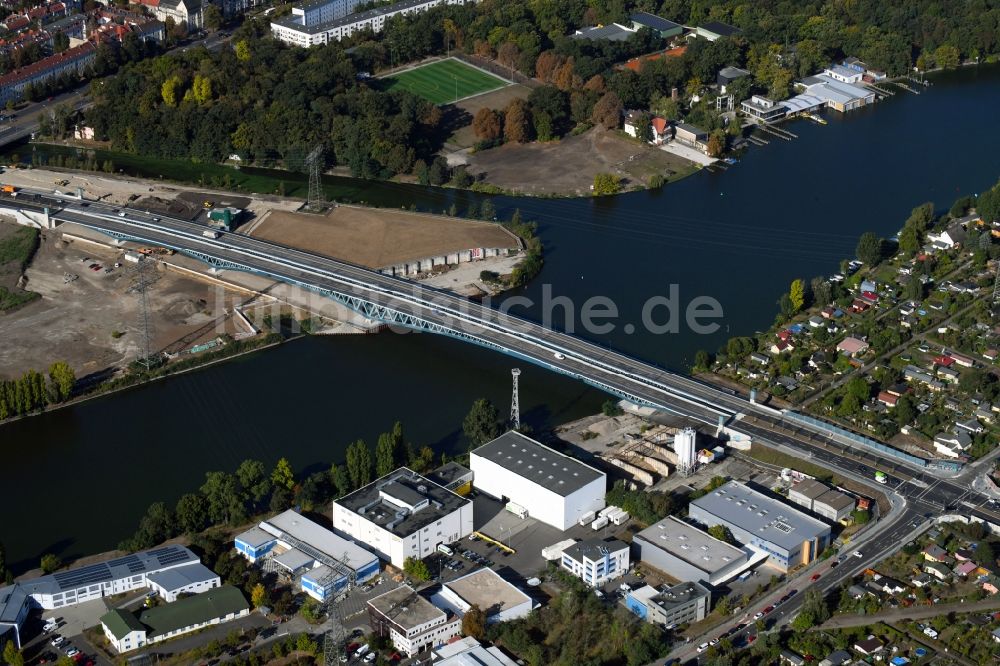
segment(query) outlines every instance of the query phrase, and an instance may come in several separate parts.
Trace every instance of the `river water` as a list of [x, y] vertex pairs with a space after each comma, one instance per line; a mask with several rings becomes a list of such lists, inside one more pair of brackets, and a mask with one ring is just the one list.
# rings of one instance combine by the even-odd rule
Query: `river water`
[[[578, 316], [566, 317], [563, 303], [550, 323], [668, 368], [686, 369], [697, 349], [715, 350], [729, 337], [767, 328], [776, 313], [776, 300], [794, 278], [834, 273], [841, 259], [852, 257], [858, 236], [868, 230], [893, 236], [914, 206], [929, 200], [945, 210], [958, 195], [981, 192], [1000, 177], [1000, 134], [992, 130], [995, 110], [1000, 107], [1000, 66], [989, 66], [941, 75], [922, 95], [901, 92], [882, 103], [842, 118], [830, 112], [826, 127], [800, 120], [785, 126], [799, 138], [752, 149], [724, 174], [703, 172], [658, 190], [599, 199], [493, 199], [502, 218], [519, 207], [525, 218], [536, 220], [546, 249], [545, 269], [529, 287], [513, 295], [534, 303], [511, 310], [548, 322], [544, 301], [566, 297]], [[475, 398], [490, 397], [504, 412], [509, 399], [511, 366], [521, 365], [522, 420], [539, 430], [596, 411], [606, 396], [579, 383], [466, 344], [434, 336], [390, 334], [309, 339], [0, 428], [4, 472], [0, 495], [5, 510], [0, 535], [16, 572], [37, 565], [39, 555], [51, 551], [66, 558], [107, 549], [132, 532], [150, 502], [168, 501], [199, 486], [207, 470], [234, 469], [243, 458], [256, 457], [270, 463], [286, 455], [297, 470], [317, 469], [342, 460], [345, 445], [360, 437], [371, 443], [398, 418], [412, 441], [444, 451], [462, 450], [461, 420]], [[454, 201], [461, 212], [476, 195], [432, 188], [330, 179], [331, 186], [355, 200], [441, 212]], [[670, 296], [673, 288], [678, 332], [654, 333], [642, 325], [643, 306], [652, 299]], [[683, 319], [684, 308], [698, 297], [714, 298], [722, 312], [715, 334], [695, 333]], [[581, 328], [579, 310], [593, 297], [608, 297], [619, 310], [611, 331], [597, 332]], [[670, 309], [654, 309], [656, 323], [666, 323]]]

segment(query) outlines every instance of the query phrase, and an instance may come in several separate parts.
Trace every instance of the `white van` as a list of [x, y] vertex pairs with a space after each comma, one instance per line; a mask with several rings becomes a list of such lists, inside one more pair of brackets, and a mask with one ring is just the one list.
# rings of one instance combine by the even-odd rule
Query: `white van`
[[445, 544], [439, 544], [437, 547], [437, 551], [449, 557], [453, 557], [455, 551]]

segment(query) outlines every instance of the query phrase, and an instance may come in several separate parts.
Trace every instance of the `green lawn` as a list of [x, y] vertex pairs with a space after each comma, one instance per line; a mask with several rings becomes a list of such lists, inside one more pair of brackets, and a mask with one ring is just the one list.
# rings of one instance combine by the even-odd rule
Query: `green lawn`
[[507, 84], [504, 80], [453, 59], [447, 59], [418, 67], [392, 76], [382, 80], [385, 90], [400, 89], [407, 90], [436, 104], [450, 103], [462, 98], [496, 89]]

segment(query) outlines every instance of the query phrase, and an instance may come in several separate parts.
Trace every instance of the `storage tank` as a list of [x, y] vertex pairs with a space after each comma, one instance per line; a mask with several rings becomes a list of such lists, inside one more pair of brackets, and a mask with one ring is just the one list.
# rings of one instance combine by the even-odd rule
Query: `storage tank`
[[677, 455], [678, 459], [678, 467], [682, 469], [687, 469], [695, 466], [696, 462], [696, 431], [692, 428], [688, 427], [677, 433], [674, 439], [674, 451]]

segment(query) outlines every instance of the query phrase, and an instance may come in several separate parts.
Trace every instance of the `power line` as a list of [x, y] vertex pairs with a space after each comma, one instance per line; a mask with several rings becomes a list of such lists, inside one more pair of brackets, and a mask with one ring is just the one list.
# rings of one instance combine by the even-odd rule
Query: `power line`
[[323, 207], [324, 201], [321, 179], [321, 168], [323, 161], [323, 147], [319, 143], [307, 156], [305, 162], [309, 170], [309, 183], [307, 201], [307, 207], [311, 210], [319, 210]]
[[131, 272], [133, 282], [128, 291], [136, 293], [138, 298], [137, 321], [140, 348], [137, 362], [148, 370], [153, 364], [151, 345], [151, 340], [153, 336], [153, 323], [150, 316], [148, 293], [149, 287], [159, 279], [159, 275], [155, 273], [150, 274], [150, 270], [155, 271], [155, 262], [143, 256]]

